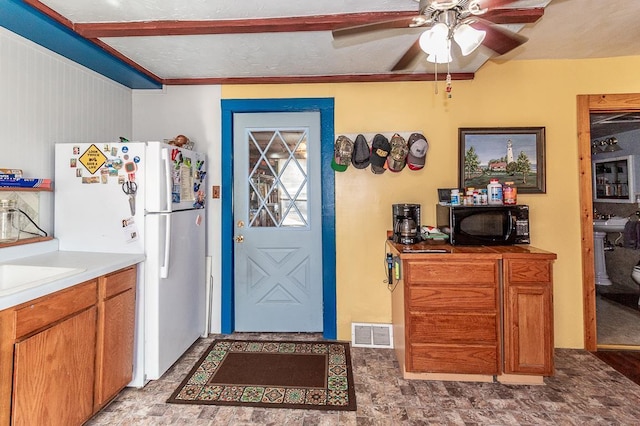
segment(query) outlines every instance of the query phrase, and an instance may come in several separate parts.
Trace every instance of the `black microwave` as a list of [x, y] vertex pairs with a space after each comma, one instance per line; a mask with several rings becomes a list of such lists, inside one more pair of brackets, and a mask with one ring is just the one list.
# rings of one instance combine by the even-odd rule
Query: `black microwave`
[[529, 206], [525, 205], [481, 206], [454, 206], [437, 204], [436, 212], [437, 227], [443, 232], [449, 235], [451, 245], [499, 245], [530, 244], [529, 223]]

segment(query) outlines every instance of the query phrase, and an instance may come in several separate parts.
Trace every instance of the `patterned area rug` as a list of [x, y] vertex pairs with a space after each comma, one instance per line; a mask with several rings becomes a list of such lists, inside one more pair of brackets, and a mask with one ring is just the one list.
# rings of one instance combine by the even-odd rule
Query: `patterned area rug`
[[322, 410], [356, 410], [355, 394], [349, 347], [349, 343], [330, 341], [267, 341], [218, 339], [208, 348], [184, 380], [167, 401], [171, 403], [251, 406], [274, 408], [296, 408]]

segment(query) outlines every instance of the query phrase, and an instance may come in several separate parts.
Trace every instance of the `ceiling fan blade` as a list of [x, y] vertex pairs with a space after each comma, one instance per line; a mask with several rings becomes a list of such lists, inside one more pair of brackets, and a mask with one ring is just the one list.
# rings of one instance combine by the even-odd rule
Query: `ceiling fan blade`
[[413, 17], [405, 17], [397, 19], [356, 26], [337, 29], [333, 30], [332, 33], [334, 39], [341, 37], [354, 35], [381, 30], [399, 28], [406, 28], [424, 25], [428, 21], [420, 16]]
[[492, 9], [497, 8], [514, 3], [517, 1], [515, 0], [479, 0], [478, 2], [481, 9]]
[[419, 55], [423, 52], [419, 44], [419, 39], [414, 42], [400, 59], [396, 63], [393, 67], [391, 71], [398, 71], [406, 69], [410, 64], [414, 62]]
[[486, 20], [475, 18], [476, 21], [470, 24], [474, 28], [485, 31], [486, 35], [482, 44], [495, 52], [499, 55], [505, 54], [526, 42], [528, 38], [501, 27]]

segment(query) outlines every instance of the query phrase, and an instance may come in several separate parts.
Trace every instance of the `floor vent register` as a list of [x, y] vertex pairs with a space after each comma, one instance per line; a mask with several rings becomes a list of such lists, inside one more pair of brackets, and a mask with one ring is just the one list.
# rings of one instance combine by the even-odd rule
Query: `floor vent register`
[[351, 343], [353, 347], [388, 348], [393, 348], [393, 330], [391, 324], [356, 323], [352, 323], [352, 341]]

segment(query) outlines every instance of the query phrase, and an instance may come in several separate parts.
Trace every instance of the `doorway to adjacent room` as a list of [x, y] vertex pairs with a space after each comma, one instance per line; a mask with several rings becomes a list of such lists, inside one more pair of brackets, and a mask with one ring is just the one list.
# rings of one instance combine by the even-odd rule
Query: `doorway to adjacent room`
[[637, 350], [640, 346], [633, 343], [610, 344], [599, 341], [599, 333], [608, 328], [624, 327], [622, 325], [609, 324], [606, 328], [604, 322], [612, 319], [619, 320], [623, 315], [610, 315], [610, 305], [608, 301], [604, 300], [597, 294], [595, 282], [593, 221], [594, 217], [592, 170], [592, 138], [591, 118], [592, 114], [620, 114], [640, 111], [640, 94], [615, 94], [613, 95], [581, 95], [577, 96], [578, 104], [578, 114], [579, 170], [580, 174], [579, 181], [582, 240], [583, 292], [584, 335], [585, 349], [593, 352], [599, 349], [630, 349]]

